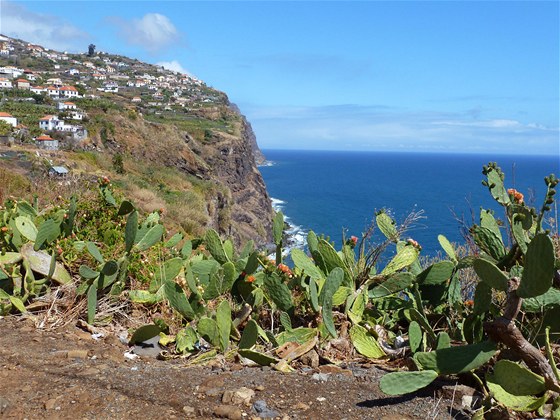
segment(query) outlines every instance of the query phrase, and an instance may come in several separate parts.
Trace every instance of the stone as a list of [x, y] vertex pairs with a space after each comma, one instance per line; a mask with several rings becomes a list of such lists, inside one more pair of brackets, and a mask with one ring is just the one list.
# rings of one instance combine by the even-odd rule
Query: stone
[[255, 395], [255, 391], [249, 388], [243, 387], [236, 390], [229, 390], [225, 391], [222, 397], [222, 403], [226, 404], [231, 403], [237, 405], [243, 404], [250, 405], [251, 398]]
[[52, 398], [48, 400], [44, 403], [44, 408], [47, 410], [51, 410], [55, 408], [57, 400], [56, 398]]
[[0, 414], [6, 413], [10, 405], [10, 402], [6, 399], [2, 397], [0, 397]]
[[319, 382], [324, 382], [328, 381], [329, 377], [330, 374], [326, 373], [316, 373], [312, 375], [312, 379]]
[[195, 413], [195, 408], [190, 406], [184, 406], [182, 409], [183, 412], [188, 416], [193, 416]]
[[242, 412], [238, 407], [230, 405], [220, 405], [214, 409], [214, 416], [221, 418], [226, 418], [232, 420], [242, 420], [243, 417]]
[[252, 409], [261, 419], [281, 417], [281, 414], [275, 410], [270, 409], [267, 405], [266, 401], [262, 400], [257, 400], [253, 405]]
[[312, 350], [304, 354], [300, 359], [300, 360], [303, 364], [312, 368], [317, 368], [319, 365], [319, 357], [318, 353], [314, 350]]
[[319, 367], [319, 371], [322, 373], [342, 374], [343, 375], [352, 376], [352, 371], [347, 369], [344, 369], [338, 366], [331, 364], [329, 365], [323, 365]]
[[299, 402], [292, 407], [294, 410], [298, 410], [305, 411], [309, 409], [310, 407], [310, 406], [302, 402]]

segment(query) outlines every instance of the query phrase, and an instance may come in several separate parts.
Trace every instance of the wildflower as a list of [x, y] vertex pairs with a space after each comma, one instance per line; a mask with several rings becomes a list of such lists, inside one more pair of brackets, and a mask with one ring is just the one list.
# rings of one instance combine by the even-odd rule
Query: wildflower
[[245, 281], [249, 283], [253, 283], [255, 280], [255, 276], [251, 275], [247, 276]]
[[351, 236], [350, 241], [355, 245], [357, 244], [358, 240], [359, 239], [355, 236]]
[[63, 252], [63, 251], [61, 247], [59, 245], [57, 248], [57, 252], [60, 256]]
[[514, 201], [514, 202], [518, 204], [522, 204], [524, 201], [524, 195], [516, 190], [512, 188], [510, 189], [507, 190], [507, 191], [511, 198], [512, 196]]
[[420, 251], [422, 248], [420, 244], [416, 241], [413, 239], [409, 238], [408, 240], [407, 238], [407, 243], [415, 248]]
[[472, 300], [466, 300], [465, 303], [466, 306], [472, 306], [474, 305], [474, 301]]
[[285, 273], [289, 273], [290, 271], [289, 267], [287, 265], [283, 264], [278, 264], [278, 268], [281, 272]]

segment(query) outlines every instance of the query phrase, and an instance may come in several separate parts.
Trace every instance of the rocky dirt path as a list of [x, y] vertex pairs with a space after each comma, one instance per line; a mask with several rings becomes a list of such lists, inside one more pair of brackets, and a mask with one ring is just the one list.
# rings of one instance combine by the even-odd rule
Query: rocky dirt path
[[126, 359], [124, 354], [128, 349], [113, 333], [95, 341], [90, 333], [73, 326], [53, 331], [38, 330], [30, 319], [0, 317], [0, 418], [13, 419], [117, 419], [137, 418], [148, 419], [211, 419], [218, 418], [241, 419], [275, 418], [282, 419], [377, 419], [390, 420], [420, 418], [427, 419], [463, 418], [461, 412], [449, 409], [460, 402], [460, 398], [452, 393], [453, 385], [429, 389], [422, 393], [400, 398], [389, 398], [380, 392], [377, 384], [384, 371], [374, 366], [355, 365], [343, 366], [322, 366], [316, 369], [304, 368], [288, 375], [267, 368], [242, 366], [217, 359], [213, 366], [186, 367], [183, 360], [162, 361], [151, 358]]

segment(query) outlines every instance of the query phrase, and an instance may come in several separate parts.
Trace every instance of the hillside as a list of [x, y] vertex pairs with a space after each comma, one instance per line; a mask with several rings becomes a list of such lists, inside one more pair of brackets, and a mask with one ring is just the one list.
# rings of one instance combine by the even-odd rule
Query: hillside
[[[5, 181], [0, 189], [0, 196], [22, 196], [36, 194], [48, 201], [56, 193], [83, 193], [85, 184], [101, 176], [108, 176], [120, 192], [130, 198], [144, 211], [163, 209], [168, 222], [192, 235], [198, 235], [211, 226], [225, 236], [230, 236], [238, 243], [251, 238], [262, 245], [270, 242], [272, 210], [265, 186], [256, 164], [264, 159], [258, 147], [250, 124], [235, 105], [230, 102], [226, 94], [209, 87], [199, 79], [125, 57], [92, 51], [82, 54], [71, 54], [55, 51], [20, 40], [0, 36], [0, 45], [0, 133], [3, 137], [3, 166], [6, 170], [0, 175]], [[69, 171], [63, 182], [57, 177], [46, 179], [45, 174], [54, 166], [62, 166]]]

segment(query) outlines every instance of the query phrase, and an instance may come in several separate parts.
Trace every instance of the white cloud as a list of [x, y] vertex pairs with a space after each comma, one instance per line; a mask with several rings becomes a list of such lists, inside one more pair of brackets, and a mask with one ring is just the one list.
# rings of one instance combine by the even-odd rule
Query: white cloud
[[9, 1], [1, 0], [1, 25], [0, 30], [5, 35], [41, 45], [45, 47], [60, 51], [70, 51], [75, 52], [82, 51], [86, 51], [88, 43], [92, 40], [92, 36], [73, 25], [56, 16], [37, 13], [31, 11], [25, 7]]
[[154, 53], [175, 43], [181, 38], [180, 34], [169, 18], [163, 15], [156, 13], [150, 13], [145, 15], [140, 19], [133, 19], [130, 21], [124, 21], [119, 18], [114, 18], [110, 20], [118, 25], [122, 35], [123, 35], [128, 43], [141, 46], [149, 52]]
[[181, 74], [190, 75], [192, 74], [185, 69], [184, 69], [180, 63], [176, 60], [171, 60], [173, 61], [161, 62], [157, 62], [156, 65], [164, 67], [165, 69], [181, 73]]
[[548, 127], [533, 123], [528, 124], [512, 119], [502, 118], [474, 119], [466, 114], [445, 112], [414, 112], [409, 110], [376, 106], [343, 105], [343, 106], [309, 107], [242, 107], [254, 129], [261, 147], [285, 149], [367, 150], [394, 151], [402, 150], [415, 151], [478, 152], [547, 154], [559, 154], [558, 138], [560, 133], [558, 127]]

